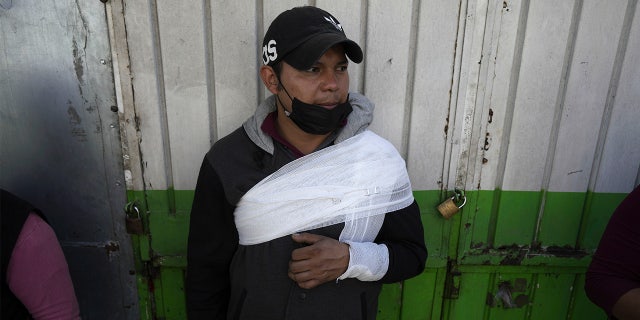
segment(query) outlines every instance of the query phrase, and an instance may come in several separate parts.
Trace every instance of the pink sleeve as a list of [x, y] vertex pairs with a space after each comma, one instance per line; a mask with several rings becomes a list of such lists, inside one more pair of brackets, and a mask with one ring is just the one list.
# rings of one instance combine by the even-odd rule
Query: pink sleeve
[[7, 282], [14, 295], [23, 303], [34, 319], [79, 319], [79, 308], [65, 258], [56, 236], [52, 228], [36, 214], [31, 213], [27, 219], [17, 240], [7, 270]]

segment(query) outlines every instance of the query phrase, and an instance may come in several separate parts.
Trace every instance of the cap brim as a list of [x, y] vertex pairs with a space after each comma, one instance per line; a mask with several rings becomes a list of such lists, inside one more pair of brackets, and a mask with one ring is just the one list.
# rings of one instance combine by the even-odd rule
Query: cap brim
[[338, 44], [342, 44], [344, 47], [345, 53], [349, 59], [355, 63], [360, 63], [363, 59], [363, 53], [359, 45], [353, 41], [341, 35], [334, 33], [323, 33], [311, 38], [303, 43], [283, 58], [283, 60], [298, 70], [305, 70], [313, 66], [328, 49]]

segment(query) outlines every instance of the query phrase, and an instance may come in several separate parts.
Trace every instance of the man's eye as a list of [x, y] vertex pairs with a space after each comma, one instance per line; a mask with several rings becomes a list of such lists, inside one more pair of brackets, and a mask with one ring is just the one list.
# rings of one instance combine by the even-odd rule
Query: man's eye
[[319, 72], [320, 69], [317, 67], [312, 67], [308, 69], [307, 68], [307, 72], [315, 73]]
[[344, 66], [340, 66], [336, 69], [338, 69], [338, 71], [343, 71], [341, 72], [347, 71], [348, 67], [348, 65], [342, 65]]

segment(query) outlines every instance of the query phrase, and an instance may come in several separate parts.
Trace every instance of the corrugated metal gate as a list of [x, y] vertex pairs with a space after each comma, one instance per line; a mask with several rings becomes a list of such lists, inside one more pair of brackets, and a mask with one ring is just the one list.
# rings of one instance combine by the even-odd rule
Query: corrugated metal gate
[[[183, 281], [189, 212], [199, 165], [210, 144], [239, 126], [265, 94], [258, 78], [261, 34], [276, 14], [295, 5], [312, 4], [329, 10], [338, 17], [348, 34], [365, 48], [365, 63], [351, 66], [352, 89], [363, 92], [377, 104], [373, 129], [391, 141], [406, 159], [417, 199], [420, 203], [430, 255], [426, 271], [416, 279], [385, 287], [382, 295], [379, 319], [538, 319], [543, 318], [604, 319], [605, 315], [587, 300], [582, 289], [585, 268], [611, 212], [626, 193], [639, 183], [640, 157], [640, 11], [636, 0], [588, 1], [502, 1], [476, 0], [444, 1], [239, 1], [110, 1], [108, 7], [113, 16], [115, 62], [121, 109], [128, 197], [141, 205], [147, 234], [134, 237], [142, 308], [147, 318], [184, 319]], [[434, 209], [455, 187], [465, 190], [469, 201], [462, 212], [446, 221]]]
[[138, 319], [138, 302], [133, 254], [130, 238], [124, 228], [122, 205], [126, 203], [121, 147], [115, 97], [108, 24], [104, 5], [101, 1], [45, 0], [1, 0], [0, 5], [0, 186], [29, 201], [44, 212], [56, 233], [67, 259], [83, 319]]

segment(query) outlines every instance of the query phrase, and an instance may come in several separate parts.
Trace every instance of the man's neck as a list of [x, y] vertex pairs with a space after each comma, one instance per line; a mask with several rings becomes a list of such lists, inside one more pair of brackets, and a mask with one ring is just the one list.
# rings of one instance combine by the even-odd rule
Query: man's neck
[[277, 130], [279, 135], [305, 155], [309, 154], [316, 150], [326, 139], [331, 133], [323, 135], [317, 135], [306, 133], [296, 125], [287, 117], [282, 113], [280, 108], [279, 108], [275, 124]]

